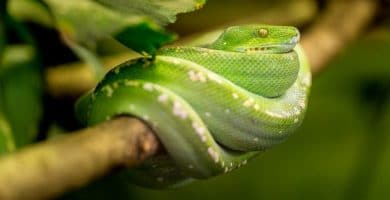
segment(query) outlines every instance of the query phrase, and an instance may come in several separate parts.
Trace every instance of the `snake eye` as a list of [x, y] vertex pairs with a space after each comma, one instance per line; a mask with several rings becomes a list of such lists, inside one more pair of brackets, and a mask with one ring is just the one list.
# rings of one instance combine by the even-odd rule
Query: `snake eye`
[[269, 36], [268, 35], [268, 30], [264, 28], [260, 28], [258, 31], [259, 36], [264, 38], [265, 37]]

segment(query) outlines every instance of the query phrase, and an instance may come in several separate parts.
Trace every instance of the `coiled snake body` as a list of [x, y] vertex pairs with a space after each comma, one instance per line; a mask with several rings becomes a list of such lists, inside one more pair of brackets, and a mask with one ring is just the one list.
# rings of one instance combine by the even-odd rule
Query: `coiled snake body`
[[309, 69], [300, 49], [295, 47], [299, 39], [299, 32], [295, 27], [260, 25], [233, 26], [225, 30], [216, 41], [203, 47], [173, 47], [161, 49], [153, 60], [144, 58], [129, 61], [120, 65], [109, 72], [93, 91], [81, 98], [76, 106], [76, 112], [80, 120], [87, 124], [94, 124], [119, 115], [127, 114], [141, 118], [153, 129], [166, 149], [167, 153], [155, 157], [136, 169], [128, 170], [134, 180], [141, 184], [156, 187], [172, 186], [192, 178], [205, 178], [228, 172], [243, 165], [256, 154], [282, 141], [301, 124], [306, 107], [311, 80]]

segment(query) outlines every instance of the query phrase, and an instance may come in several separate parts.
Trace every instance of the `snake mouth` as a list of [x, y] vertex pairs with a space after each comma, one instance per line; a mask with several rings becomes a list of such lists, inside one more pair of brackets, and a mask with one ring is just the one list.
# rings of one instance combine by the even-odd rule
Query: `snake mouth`
[[250, 52], [267, 53], [284, 53], [291, 52], [296, 45], [296, 43], [286, 43], [286, 44], [268, 45], [261, 45], [263, 46], [245, 48], [244, 51], [245, 52]]
[[297, 44], [299, 42], [300, 36], [298, 35], [292, 38], [288, 41], [282, 43], [272, 44], [260, 44], [262, 45], [252, 47], [244, 48], [244, 52], [250, 52], [269, 53], [284, 53], [291, 52]]

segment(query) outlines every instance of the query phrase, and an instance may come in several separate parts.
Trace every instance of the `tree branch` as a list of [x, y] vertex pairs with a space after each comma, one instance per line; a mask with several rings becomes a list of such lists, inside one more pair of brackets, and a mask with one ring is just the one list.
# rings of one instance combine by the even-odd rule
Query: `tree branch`
[[160, 145], [151, 130], [139, 120], [127, 117], [121, 117], [103, 123], [99, 125], [72, 133], [61, 138], [54, 138], [45, 142], [25, 148], [19, 152], [7, 156], [0, 159], [0, 199], [14, 200], [19, 199], [48, 199], [59, 195], [66, 191], [83, 186], [93, 180], [110, 172], [112, 169], [120, 167], [133, 167], [141, 163], [155, 153]]
[[318, 17], [318, 19], [303, 36], [301, 43], [309, 60], [313, 74], [316, 74], [323, 70], [332, 59], [335, 56], [352, 41], [358, 37], [375, 16], [377, 7], [377, 0], [331, 0], [324, 13]]

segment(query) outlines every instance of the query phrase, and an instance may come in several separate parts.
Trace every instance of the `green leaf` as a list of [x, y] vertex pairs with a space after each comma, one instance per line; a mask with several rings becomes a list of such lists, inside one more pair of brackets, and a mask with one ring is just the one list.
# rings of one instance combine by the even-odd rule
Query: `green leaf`
[[150, 16], [153, 20], [162, 25], [166, 25], [168, 23], [173, 23], [176, 19], [176, 14], [188, 12], [199, 9], [205, 4], [206, 0], [166, 0], [162, 1], [154, 0], [150, 1], [142, 0], [96, 0], [104, 5], [108, 6], [123, 13], [132, 13], [138, 15]]
[[48, 10], [42, 2], [38, 0], [8, 0], [7, 5], [7, 10], [10, 15], [14, 18], [21, 21], [25, 21], [34, 22], [41, 25], [49, 27], [53, 26], [52, 25], [52, 19]]
[[2, 55], [3, 55], [6, 43], [6, 37], [4, 20], [2, 15], [0, 13], [0, 60], [2, 59]]
[[125, 45], [132, 48], [133, 50], [142, 54], [154, 54], [161, 45], [169, 41], [173, 41], [176, 37], [174, 35], [164, 34], [154, 31], [153, 32], [150, 28], [154, 25], [150, 23], [142, 23], [135, 26], [128, 27], [117, 34], [115, 36], [116, 39]]
[[[8, 123], [17, 147], [21, 147], [34, 141], [37, 135], [42, 111], [42, 80], [40, 68], [36, 60], [35, 50], [31, 46], [25, 45], [13, 45], [6, 47], [3, 58], [0, 62], [0, 114]], [[6, 131], [4, 131], [6, 126], [3, 126], [2, 130], [3, 136]], [[4, 121], [2, 125], [6, 124]]]
[[[122, 36], [124, 32], [128, 31], [133, 34], [135, 33], [139, 36], [146, 31], [149, 36], [158, 36], [156, 37], [149, 37], [135, 38], [138, 40], [143, 40], [142, 45], [130, 46], [134, 43], [125, 43], [129, 48], [133, 48], [139, 52], [144, 51], [148, 53], [153, 53], [153, 50], [168, 42], [172, 41], [174, 37], [145, 16], [138, 15], [135, 13], [122, 13], [112, 9], [92, 0], [69, 0], [65, 1], [55, 0], [44, 0], [51, 9], [56, 21], [56, 25], [63, 36], [84, 46], [91, 50], [95, 50], [97, 41], [118, 34]], [[127, 35], [127, 37], [134, 37], [131, 35]], [[152, 46], [155, 48], [150, 48]]]
[[9, 124], [1, 114], [0, 112], [0, 156], [7, 153], [11, 152], [15, 149], [15, 145], [11, 130]]
[[5, 1], [0, 3], [0, 60], [2, 59], [2, 55], [3, 55], [6, 44], [6, 39], [5, 18], [6, 14], [5, 9], [5, 3], [6, 3]]

